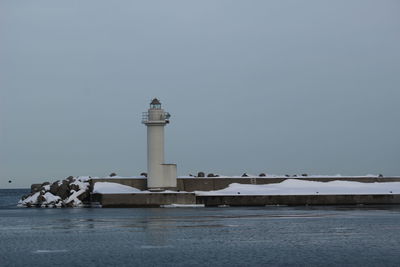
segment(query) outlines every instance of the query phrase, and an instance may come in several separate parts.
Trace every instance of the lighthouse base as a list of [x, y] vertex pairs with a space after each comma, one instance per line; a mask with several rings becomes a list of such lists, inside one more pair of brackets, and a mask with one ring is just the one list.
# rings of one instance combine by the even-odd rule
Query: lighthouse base
[[155, 173], [149, 171], [150, 175], [148, 179], [147, 180], [147, 188], [149, 191], [156, 192], [160, 192], [166, 190], [177, 190], [177, 168], [176, 164], [161, 164], [161, 170], [162, 172], [158, 174], [159, 175], [152, 178], [151, 173]]

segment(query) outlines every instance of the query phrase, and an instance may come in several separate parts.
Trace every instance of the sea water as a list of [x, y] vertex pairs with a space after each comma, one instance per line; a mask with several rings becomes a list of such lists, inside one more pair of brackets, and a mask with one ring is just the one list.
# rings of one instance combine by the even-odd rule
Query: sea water
[[148, 208], [122, 209], [78, 208], [53, 209], [35, 208], [17, 208], [16, 203], [21, 195], [26, 194], [29, 190], [0, 190], [0, 266], [268, 266], [400, 266], [400, 206], [294, 207], [284, 207], [280, 206], [236, 208], [229, 207], [213, 208]]

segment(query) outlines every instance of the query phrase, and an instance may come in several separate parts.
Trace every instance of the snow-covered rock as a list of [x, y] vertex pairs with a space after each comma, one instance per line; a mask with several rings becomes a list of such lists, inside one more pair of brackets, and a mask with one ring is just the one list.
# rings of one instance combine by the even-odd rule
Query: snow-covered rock
[[18, 206], [23, 207], [74, 207], [81, 206], [85, 200], [87, 200], [89, 196], [89, 181], [90, 177], [85, 176], [79, 177], [74, 177], [70, 176], [64, 180], [55, 182], [51, 184], [47, 182], [35, 187], [32, 193], [26, 196], [22, 197], [20, 201], [18, 202]]

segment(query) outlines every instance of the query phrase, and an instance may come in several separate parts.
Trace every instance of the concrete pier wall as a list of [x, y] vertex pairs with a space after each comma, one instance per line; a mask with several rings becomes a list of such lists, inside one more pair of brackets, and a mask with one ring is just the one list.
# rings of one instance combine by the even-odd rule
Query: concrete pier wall
[[364, 204], [362, 205], [395, 204], [400, 204], [400, 195], [391, 195], [387, 194], [385, 195], [286, 195], [278, 196], [280, 195], [268, 196], [197, 196], [196, 198], [197, 204], [203, 204], [206, 206], [218, 206], [222, 205], [237, 206], [254, 206], [277, 205], [290, 205], [294, 206], [311, 205], [357, 205]]
[[100, 203], [103, 207], [107, 208], [130, 207], [160, 207], [160, 205], [179, 204], [196, 204], [196, 197], [194, 193], [140, 193], [138, 194], [92, 194], [91, 201]]
[[92, 194], [90, 201], [100, 203], [104, 208], [133, 207], [160, 207], [161, 205], [178, 204], [202, 204], [209, 207], [225, 205], [230, 206], [256, 206], [279, 205], [299, 206], [310, 205], [383, 205], [400, 204], [400, 195], [396, 194], [374, 195], [272, 195], [268, 196], [260, 195], [248, 195], [214, 196], [210, 195], [204, 196], [197, 196], [193, 193], [140, 193], [138, 194]]

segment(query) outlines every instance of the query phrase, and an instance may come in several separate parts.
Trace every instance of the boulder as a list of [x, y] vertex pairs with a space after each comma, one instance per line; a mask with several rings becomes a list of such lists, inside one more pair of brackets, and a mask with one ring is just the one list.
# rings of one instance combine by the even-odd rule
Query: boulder
[[265, 177], [267, 175], [265, 173], [261, 173], [260, 172], [259, 177]]
[[41, 205], [44, 201], [45, 203], [46, 199], [41, 192], [39, 196], [38, 196], [36, 205]]
[[140, 172], [140, 176], [147, 177], [148, 176], [146, 172], [142, 172], [141, 174]]
[[247, 173], [245, 173], [241, 176], [244, 177], [248, 177]]
[[209, 177], [214, 177], [214, 174], [212, 173], [210, 173], [206, 176]]
[[69, 186], [70, 190], [72, 190], [79, 191], [80, 189], [79, 185], [75, 184], [70, 184]]
[[108, 176], [110, 177], [114, 177], [118, 175], [116, 173], [112, 173]]
[[198, 177], [205, 177], [205, 173], [203, 172], [198, 172], [197, 178]]
[[52, 185], [51, 183], [50, 189], [50, 193], [54, 194], [52, 195], [57, 195], [57, 193], [59, 189], [59, 185], [58, 182], [60, 181], [58, 181], [54, 182]]
[[46, 185], [50, 185], [50, 182], [45, 182], [41, 184], [41, 187], [45, 187]]
[[56, 195], [60, 197], [61, 199], [65, 199], [69, 196], [70, 192], [70, 190], [68, 182], [65, 179], [62, 184], [59, 187], [56, 193]]
[[90, 196], [88, 192], [89, 191], [87, 191], [83, 193], [77, 197], [78, 199], [82, 201], [87, 200], [88, 200], [89, 196]]
[[307, 174], [303, 174], [300, 176], [306, 177], [309, 175]]
[[31, 193], [39, 192], [41, 189], [41, 184], [32, 184], [31, 187]]
[[69, 203], [63, 203], [63, 207], [70, 207], [68, 208], [74, 207], [74, 201], [70, 201]]

